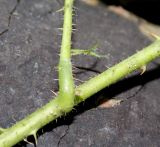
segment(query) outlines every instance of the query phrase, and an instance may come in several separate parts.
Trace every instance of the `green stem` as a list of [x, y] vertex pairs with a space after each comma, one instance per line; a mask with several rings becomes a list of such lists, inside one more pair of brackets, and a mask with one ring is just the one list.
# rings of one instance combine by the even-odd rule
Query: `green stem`
[[76, 97], [78, 101], [76, 102], [78, 103], [85, 100], [86, 99], [104, 88], [110, 86], [110, 85], [115, 83], [129, 74], [134, 71], [144, 66], [156, 58], [160, 56], [160, 39], [157, 39], [156, 41], [147, 47], [133, 55], [119, 63], [105, 71], [97, 76], [93, 78], [81, 85], [76, 89]]
[[72, 72], [71, 55], [71, 43], [72, 25], [72, 15], [73, 1], [75, 0], [65, 0], [64, 9], [64, 16], [63, 33], [61, 46], [60, 55], [60, 59], [58, 68], [59, 70], [59, 94], [60, 96], [59, 101], [62, 108], [67, 107], [66, 110], [66, 112], [70, 111], [73, 108], [74, 104], [74, 99], [75, 95], [74, 90], [74, 84]]
[[[74, 83], [72, 73], [71, 54], [70, 56], [71, 44], [72, 24], [72, 12], [73, 4], [74, 0], [65, 0], [64, 7], [64, 12], [63, 33], [61, 46], [60, 55], [60, 59], [58, 67], [59, 71], [59, 98], [57, 98], [41, 109], [37, 110], [37, 112], [32, 114], [23, 121], [23, 120], [12, 127], [8, 129], [5, 130], [4, 133], [0, 129], [0, 133], [2, 133], [2, 137], [0, 140], [0, 147], [6, 147], [11, 146], [15, 144], [19, 141], [25, 138], [30, 135], [33, 135], [36, 141], [37, 141], [36, 134], [39, 128], [40, 128], [46, 124], [59, 116], [63, 115], [68, 112], [71, 111], [74, 105], [75, 92], [74, 91]], [[45, 115], [45, 119], [42, 122], [41, 117]], [[25, 126], [24, 129], [20, 127]], [[8, 134], [8, 130], [10, 135], [5, 135]], [[7, 137], [4, 138], [3, 135]], [[22, 129], [17, 129], [20, 128]]]
[[[92, 95], [96, 93], [102, 89], [116, 82], [135, 70], [136, 70], [150, 62], [156, 58], [160, 56], [160, 41], [159, 39], [154, 42], [154, 43], [135, 54], [127, 59], [114, 66], [102, 73], [79, 86], [75, 89], [76, 96], [75, 99], [75, 104], [73, 105], [76, 105], [85, 100]], [[35, 135], [37, 131], [38, 130], [50, 122], [65, 114], [66, 112], [67, 107], [62, 108], [60, 104], [59, 99], [63, 99], [60, 95], [59, 96], [52, 100], [47, 104], [22, 120], [18, 122], [10, 128], [6, 129], [0, 136], [0, 147], [9, 147], [14, 145], [25, 138], [30, 135]]]

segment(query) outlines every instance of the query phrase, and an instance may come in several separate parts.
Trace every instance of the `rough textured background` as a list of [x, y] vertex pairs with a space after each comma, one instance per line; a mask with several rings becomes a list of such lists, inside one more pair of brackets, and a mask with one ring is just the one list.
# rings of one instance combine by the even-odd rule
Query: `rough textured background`
[[[58, 61], [58, 56], [61, 36], [59, 36], [61, 33], [57, 28], [62, 26], [63, 15], [55, 12], [62, 7], [61, 1], [55, 0], [54, 1], [48, 0], [0, 0], [0, 83], [0, 126], [4, 127], [8, 127], [43, 105], [49, 101], [53, 95], [50, 90], [57, 91], [57, 76], [56, 68]], [[53, 122], [43, 129], [43, 133], [39, 132], [38, 144], [37, 147], [87, 147], [91, 146], [110, 147], [157, 147], [160, 143], [160, 121], [159, 76], [158, 60], [150, 64], [146, 73], [142, 76], [136, 75], [138, 71], [127, 78], [95, 95], [95, 96], [75, 109], [78, 110], [74, 112], [67, 117], [60, 120], [56, 123]], [[151, 42], [139, 32], [136, 25], [114, 14], [106, 9], [106, 6], [101, 5], [95, 7], [87, 6], [79, 0], [77, 0], [75, 12], [76, 14], [74, 20], [77, 25], [73, 37], [73, 46], [77, 48], [87, 48], [98, 42], [99, 46], [99, 52], [102, 54], [108, 54], [108, 59], [97, 59], [93, 57], [87, 57], [81, 56], [72, 58], [74, 65], [79, 67], [75, 72], [75, 77], [85, 80], [96, 74], [105, 70], [109, 66], [113, 65], [123, 59], [134, 53], [139, 49], [149, 44]], [[100, 99], [109, 99], [114, 97], [122, 99], [125, 101], [116, 107], [106, 109], [98, 108], [97, 106]], [[25, 146], [30, 147], [30, 145], [23, 143], [16, 146]]]

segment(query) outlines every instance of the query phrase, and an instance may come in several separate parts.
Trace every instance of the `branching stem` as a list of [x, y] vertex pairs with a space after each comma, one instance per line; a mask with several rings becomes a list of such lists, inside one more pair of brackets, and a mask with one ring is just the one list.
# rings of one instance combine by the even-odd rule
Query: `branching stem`
[[79, 97], [80, 101], [80, 102], [91, 96], [104, 88], [110, 86], [110, 85], [115, 83], [137, 69], [141, 69], [141, 67], [145, 66], [150, 62], [156, 58], [160, 56], [160, 39], [157, 39], [156, 41], [147, 47], [133, 55], [119, 63], [93, 78], [81, 85], [76, 89], [76, 93], [77, 97], [75, 98]]
[[[86, 82], [75, 89], [76, 96], [75, 97], [75, 101], [74, 105], [76, 105], [85, 100], [92, 95], [96, 93], [102, 89], [116, 82], [126, 76], [131, 72], [138, 69], [149, 62], [160, 56], [160, 40], [156, 40], [154, 43], [140, 51], [132, 56], [107, 70], [95, 77]], [[63, 99], [60, 95], [59, 96], [52, 100], [47, 104], [30, 115], [21, 121], [17, 122], [15, 125], [10, 128], [6, 129], [0, 136], [0, 147], [8, 147], [12, 146], [25, 138], [30, 135], [34, 135], [36, 131], [52, 121], [63, 115], [66, 111], [67, 107], [63, 108], [59, 107], [59, 98]]]
[[38, 130], [50, 122], [54, 120], [68, 112], [72, 110], [74, 106], [85, 100], [92, 95], [96, 93], [106, 87], [118, 81], [129, 74], [135, 70], [139, 69], [147, 64], [156, 58], [160, 56], [160, 39], [158, 39], [153, 43], [149, 46], [140, 51], [127, 59], [112, 67], [104, 72], [93, 78], [81, 85], [74, 89], [74, 85], [72, 73], [72, 69], [70, 57], [71, 41], [72, 19], [72, 14], [73, 0], [65, 0], [64, 13], [64, 20], [63, 33], [61, 51], [60, 55], [59, 70], [59, 95], [44, 106], [40, 108], [28, 116], [11, 127], [6, 129], [0, 128], [0, 147], [10, 147], [31, 135], [34, 137], [37, 142], [36, 134]]

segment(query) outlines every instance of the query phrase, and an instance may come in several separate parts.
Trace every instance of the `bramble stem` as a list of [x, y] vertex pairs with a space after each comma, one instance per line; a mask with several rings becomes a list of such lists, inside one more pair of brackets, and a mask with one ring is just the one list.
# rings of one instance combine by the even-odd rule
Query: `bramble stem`
[[[73, 105], [76, 105], [85, 100], [92, 95], [96, 93], [102, 89], [116, 82], [129, 74], [129, 73], [134, 71], [145, 65], [150, 62], [156, 58], [160, 56], [160, 40], [156, 40], [154, 43], [147, 47], [130, 57], [100, 74], [81, 85], [76, 88], [75, 91], [76, 95], [75, 100], [75, 104]], [[66, 107], [62, 108], [63, 107], [59, 107], [59, 100], [57, 99], [61, 98], [58, 96], [47, 104], [41, 108], [31, 114], [21, 121], [17, 122], [15, 125], [10, 128], [6, 129], [5, 132], [0, 135], [0, 147], [7, 147], [12, 146], [20, 141], [26, 137], [30, 135], [33, 135], [36, 131], [52, 121], [63, 115], [66, 111]]]
[[70, 111], [73, 107], [74, 105], [74, 99], [75, 95], [74, 90], [74, 82], [72, 72], [71, 55], [71, 43], [72, 25], [72, 12], [73, 4], [74, 0], [65, 0], [64, 9], [64, 16], [63, 33], [61, 47], [60, 54], [59, 67], [58, 65], [59, 73], [59, 96], [60, 94], [59, 103], [60, 104], [62, 108], [67, 107], [66, 112]]
[[70, 56], [71, 44], [72, 24], [72, 12], [73, 4], [74, 0], [65, 0], [64, 7], [64, 12], [63, 33], [61, 46], [60, 55], [60, 59], [58, 67], [59, 71], [59, 97], [52, 101], [48, 104], [29, 116], [25, 119], [19, 122], [12, 127], [5, 130], [4, 132], [0, 131], [1, 134], [2, 132], [2, 135], [0, 135], [0, 147], [5, 147], [12, 146], [20, 141], [30, 135], [34, 135], [35, 141], [37, 141], [36, 134], [39, 129], [51, 121], [64, 114], [72, 110], [74, 103], [75, 94], [74, 89], [74, 83], [72, 73], [71, 54]]
[[115, 83], [129, 74], [134, 71], [141, 68], [141, 67], [145, 66], [150, 62], [156, 58], [160, 56], [160, 39], [155, 40], [152, 44], [140, 51], [126, 59], [112, 67], [100, 74], [81, 85], [76, 89], [76, 100], [78, 100], [77, 103], [83, 101], [94, 94], [98, 92], [104, 88], [110, 86], [110, 85]]
[[0, 128], [0, 147], [10, 147], [31, 135], [33, 135], [37, 142], [36, 134], [38, 130], [50, 122], [54, 120], [72, 110], [74, 106], [85, 100], [92, 95], [114, 83], [126, 76], [130, 73], [140, 68], [160, 56], [160, 39], [158, 39], [153, 43], [149, 46], [140, 51], [127, 59], [114, 66], [102, 73], [74, 89], [74, 84], [72, 74], [72, 68], [70, 58], [71, 41], [72, 21], [72, 14], [73, 0], [65, 0], [64, 13], [64, 20], [63, 33], [61, 51], [60, 55], [59, 70], [59, 89], [60, 87], [59, 95], [44, 106], [40, 108], [28, 116], [11, 127], [6, 129]]

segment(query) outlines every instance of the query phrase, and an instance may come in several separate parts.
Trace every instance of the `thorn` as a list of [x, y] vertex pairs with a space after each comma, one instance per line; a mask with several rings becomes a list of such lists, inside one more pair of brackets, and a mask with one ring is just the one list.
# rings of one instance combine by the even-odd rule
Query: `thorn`
[[71, 109], [75, 111], [77, 109], [73, 108]]
[[64, 11], [64, 7], [62, 7], [62, 8], [56, 11], [56, 12], [60, 12]]
[[59, 79], [54, 79], [54, 81], [59, 81]]
[[57, 95], [57, 93], [51, 90], [50, 90], [56, 97]]
[[78, 17], [78, 15], [74, 13], [71, 15], [74, 17]]
[[57, 28], [57, 29], [62, 31], [64, 29], [62, 28]]
[[82, 83], [85, 82], [81, 80], [76, 78], [73, 78], [73, 79]]
[[42, 131], [42, 134], [44, 134], [44, 130], [42, 129], [41, 133]]
[[72, 72], [76, 72], [76, 69], [72, 67]]
[[14, 121], [17, 122], [17, 121], [13, 115], [11, 116]]
[[76, 76], [76, 73], [71, 74], [74, 76], [72, 77]]
[[105, 66], [108, 70], [110, 67], [106, 65]]
[[38, 142], [37, 140], [37, 136], [35, 131], [33, 134], [33, 138], [34, 136], [36, 147]]
[[72, 63], [72, 68], [76, 70], [78, 70], [78, 68], [74, 65]]
[[76, 76], [76, 74], [77, 70], [73, 70], [72, 68], [72, 75], [75, 76]]
[[144, 74], [144, 73], [146, 70], [146, 65], [145, 65], [140, 68], [141, 72], [140, 75]]
[[25, 142], [34, 146], [34, 143], [28, 141], [27, 139], [23, 139]]
[[78, 10], [79, 10], [77, 7], [73, 6], [73, 9]]
[[[77, 30], [78, 29], [72, 29], [72, 34], [75, 34]], [[71, 42], [71, 44], [72, 44], [72, 43]]]
[[156, 39], [160, 39], [160, 36], [159, 36], [156, 34], [149, 32], [149, 33], [152, 37]]
[[72, 34], [75, 34], [77, 32], [72, 31]]

